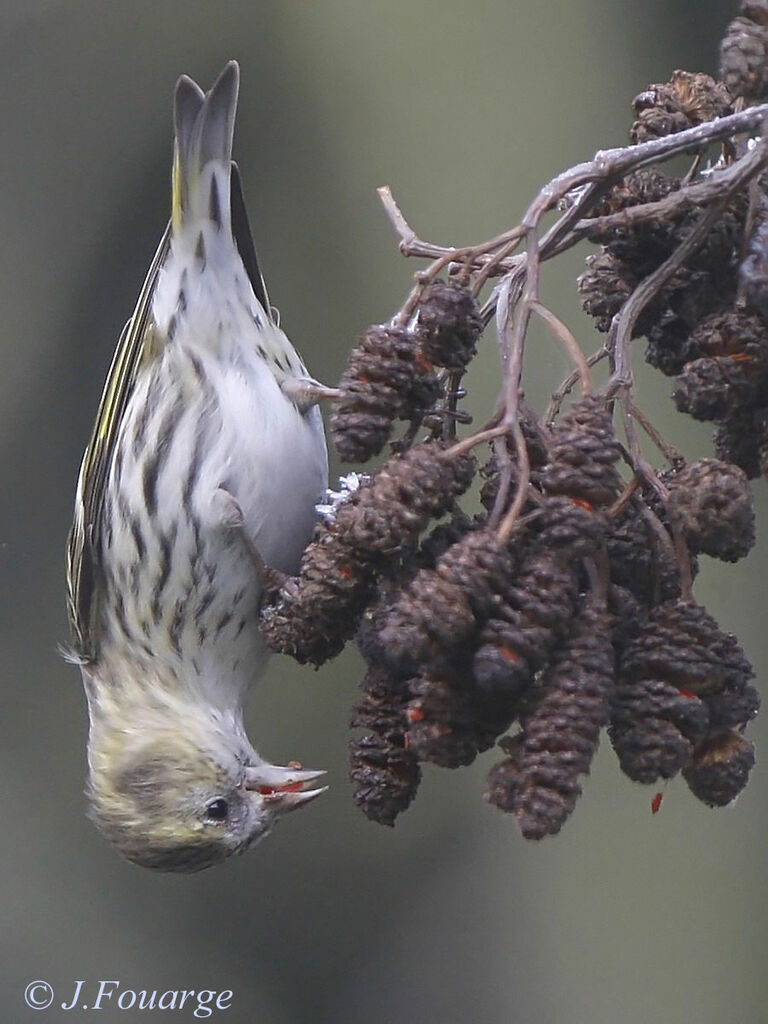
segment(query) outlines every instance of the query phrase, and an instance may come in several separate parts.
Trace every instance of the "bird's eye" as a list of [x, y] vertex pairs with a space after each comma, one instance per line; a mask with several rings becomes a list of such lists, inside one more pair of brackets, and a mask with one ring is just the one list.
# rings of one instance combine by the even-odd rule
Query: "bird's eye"
[[229, 807], [228, 803], [225, 799], [219, 798], [208, 804], [206, 808], [206, 817], [210, 820], [217, 822], [225, 821], [228, 815]]

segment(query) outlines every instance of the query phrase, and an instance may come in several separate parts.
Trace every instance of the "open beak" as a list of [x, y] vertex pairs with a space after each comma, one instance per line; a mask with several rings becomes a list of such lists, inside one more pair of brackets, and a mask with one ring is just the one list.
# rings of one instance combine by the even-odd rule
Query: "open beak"
[[263, 763], [259, 765], [248, 765], [245, 770], [245, 788], [260, 793], [265, 802], [270, 804], [278, 811], [283, 813], [305, 805], [327, 790], [328, 786], [312, 789], [308, 788], [310, 783], [325, 774], [325, 772], [305, 770], [296, 765], [284, 767]]

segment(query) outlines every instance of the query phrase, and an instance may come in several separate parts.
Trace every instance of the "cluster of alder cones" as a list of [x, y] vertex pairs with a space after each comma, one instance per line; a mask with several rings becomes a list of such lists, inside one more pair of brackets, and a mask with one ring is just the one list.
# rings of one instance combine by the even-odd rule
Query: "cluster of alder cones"
[[[521, 403], [515, 422], [526, 449], [498, 430], [492, 442], [456, 437], [458, 387], [483, 329], [470, 267], [444, 278], [425, 275], [407, 316], [371, 328], [356, 342], [340, 384], [331, 430], [342, 461], [363, 463], [384, 451], [398, 420], [409, 424], [382, 466], [356, 483], [319, 525], [297, 577], [280, 580], [264, 606], [263, 630], [272, 648], [319, 666], [354, 638], [368, 666], [351, 724], [364, 730], [350, 745], [354, 798], [367, 817], [390, 826], [416, 795], [424, 762], [450, 768], [467, 765], [497, 742], [505, 756], [490, 771], [486, 799], [514, 816], [526, 838], [557, 833], [574, 807], [604, 726], [623, 772], [636, 782], [651, 783], [681, 775], [696, 798], [713, 807], [730, 803], [746, 784], [755, 753], [743, 730], [760, 708], [751, 666], [740, 647], [691, 596], [699, 554], [734, 563], [755, 543], [750, 478], [768, 472], [768, 200], [762, 187], [729, 195], [702, 245], [673, 275], [639, 317], [633, 334], [648, 338], [647, 359], [665, 374], [676, 376], [675, 403], [685, 413], [717, 422], [716, 458], [672, 459], [659, 473], [642, 467], [615, 435], [615, 394], [588, 388], [550, 423]], [[675, 132], [768, 98], [768, 3], [746, 3], [723, 41], [721, 80], [681, 72], [637, 98], [633, 143]], [[639, 284], [671, 255], [692, 226], [692, 208], [679, 203], [671, 216], [632, 218], [604, 233], [598, 219], [590, 240], [601, 245], [578, 283], [585, 307], [604, 331]], [[627, 176], [599, 200], [594, 218], [662, 201], [686, 183], [645, 168]]]

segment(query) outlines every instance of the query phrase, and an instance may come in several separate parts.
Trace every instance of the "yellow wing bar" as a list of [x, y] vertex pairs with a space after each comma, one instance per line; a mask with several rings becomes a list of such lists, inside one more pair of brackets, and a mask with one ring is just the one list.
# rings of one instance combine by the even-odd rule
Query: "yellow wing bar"
[[95, 634], [97, 582], [99, 571], [99, 524], [106, 482], [122, 418], [133, 388], [138, 368], [143, 357], [147, 326], [150, 322], [152, 301], [159, 271], [167, 255], [170, 242], [170, 224], [164, 233], [144, 282], [134, 311], [121, 334], [106, 381], [93, 430], [82, 461], [76, 493], [74, 522], [68, 540], [67, 559], [68, 613], [77, 655], [85, 661], [94, 661], [97, 654], [98, 638]]

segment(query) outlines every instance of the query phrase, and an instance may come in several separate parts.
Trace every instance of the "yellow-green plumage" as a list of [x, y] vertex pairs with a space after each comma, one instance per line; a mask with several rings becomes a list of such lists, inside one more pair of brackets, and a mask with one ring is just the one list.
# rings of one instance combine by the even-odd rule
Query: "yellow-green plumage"
[[[258, 628], [259, 561], [293, 572], [313, 529], [314, 504], [328, 482], [325, 443], [318, 409], [295, 399], [311, 381], [298, 354], [274, 321], [258, 265], [231, 150], [239, 75], [232, 61], [206, 95], [186, 76], [179, 80], [175, 97], [171, 218], [114, 357], [80, 475], [68, 555], [69, 608], [77, 662], [81, 665], [90, 712], [89, 787], [93, 816], [101, 829], [132, 861], [163, 870], [197, 870], [243, 849], [268, 833], [278, 813], [307, 801], [319, 791], [281, 791], [281, 786], [307, 782], [318, 775], [268, 765], [249, 744], [242, 723], [242, 700], [265, 666], [267, 651]], [[257, 791], [265, 785], [275, 788], [272, 796]]]

